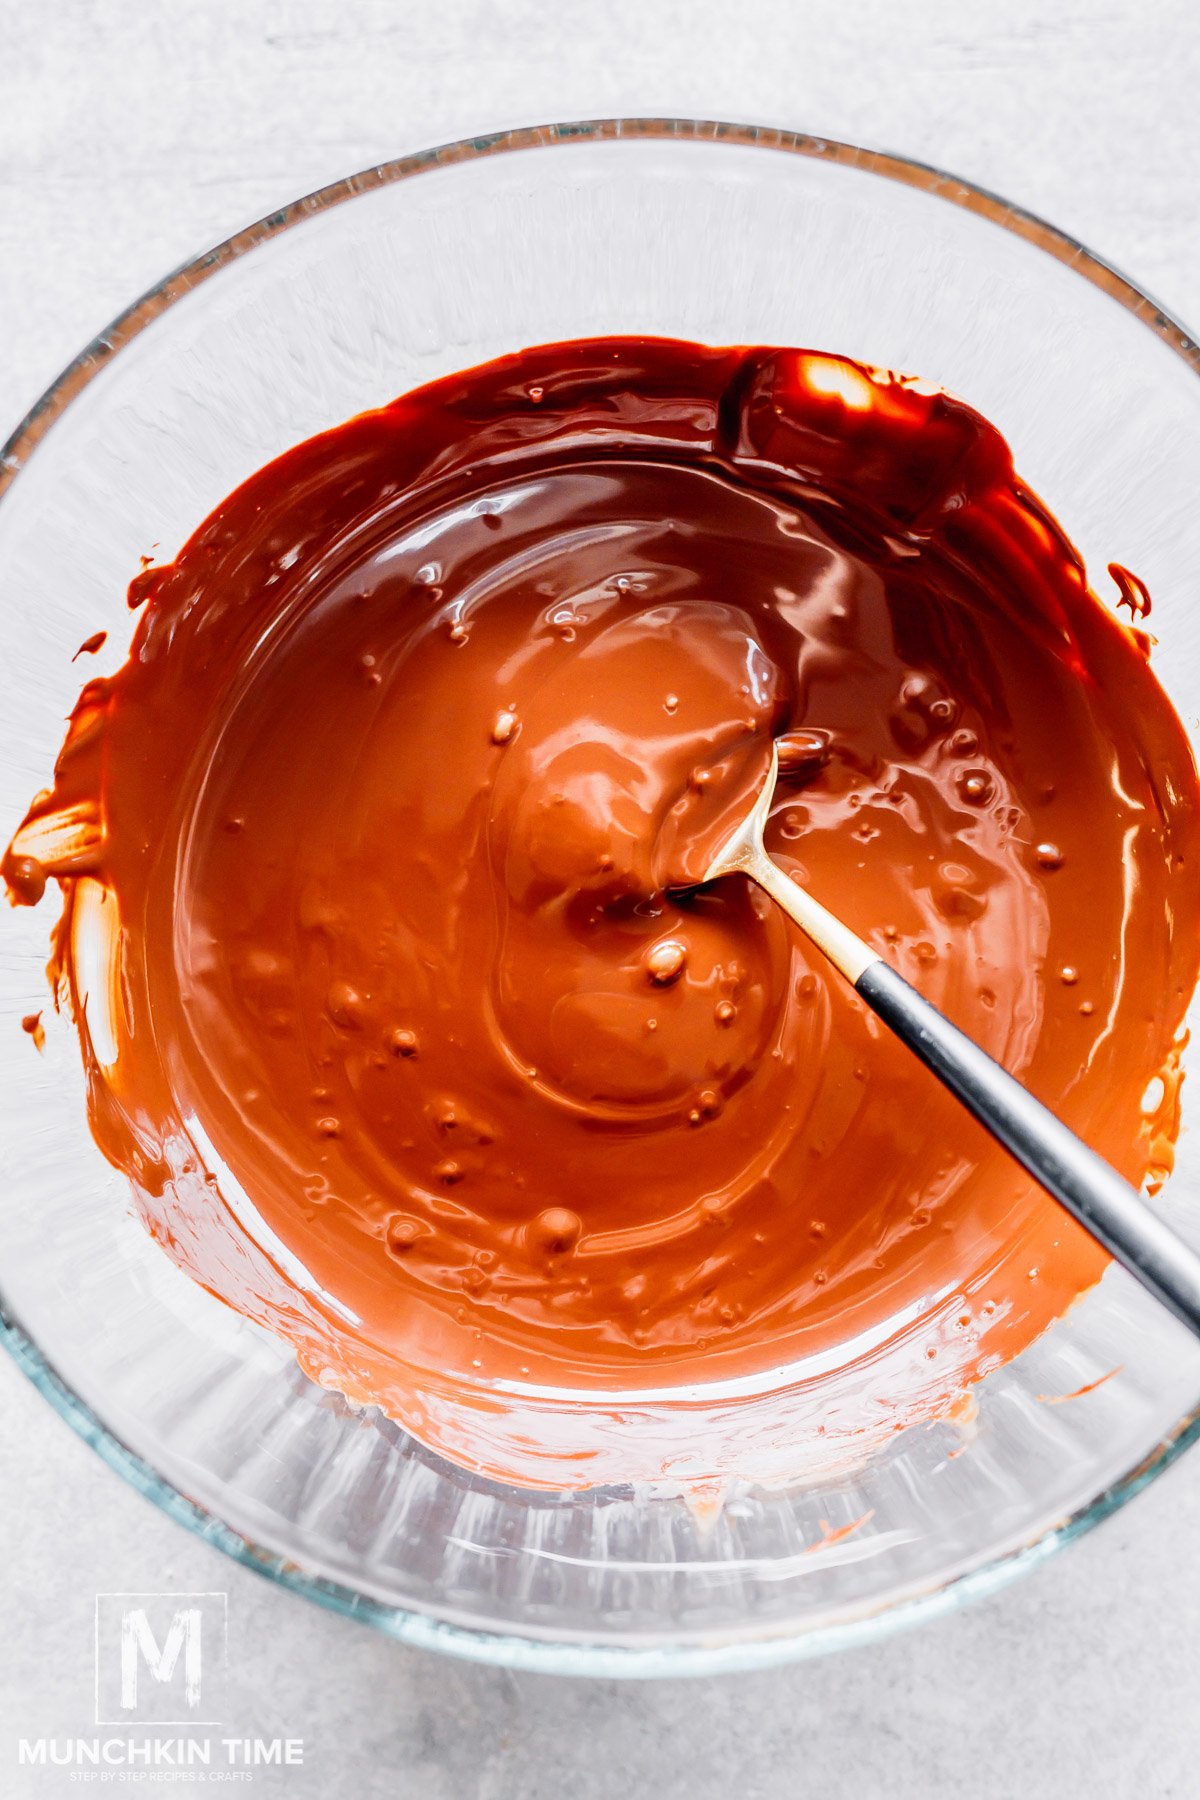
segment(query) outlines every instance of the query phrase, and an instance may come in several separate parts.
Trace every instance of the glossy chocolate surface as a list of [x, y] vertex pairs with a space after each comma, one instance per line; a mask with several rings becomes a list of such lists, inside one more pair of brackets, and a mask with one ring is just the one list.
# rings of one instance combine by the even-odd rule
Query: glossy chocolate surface
[[1105, 1258], [963, 1113], [769, 904], [738, 878], [682, 895], [689, 849], [736, 807], [776, 735], [794, 734], [768, 833], [770, 852], [1135, 1182], [1168, 1168], [1178, 1109], [1173, 1045], [1196, 975], [1200, 901], [1196, 775], [1183, 732], [1147, 665], [1144, 638], [1099, 604], [1059, 527], [1015, 477], [1003, 439], [967, 406], [908, 381], [815, 353], [622, 339], [545, 346], [439, 382], [292, 450], [231, 495], [168, 566], [148, 569], [130, 592], [139, 617], [128, 663], [83, 690], [54, 779], [15, 838], [4, 867], [12, 898], [31, 903], [54, 876], [67, 897], [54, 968], [77, 1009], [99, 1144], [132, 1178], [150, 1228], [198, 1280], [295, 1341], [307, 1368], [423, 1429], [411, 1369], [603, 1389], [725, 1379], [910, 1329], [948, 1292], [962, 1301], [943, 1359], [942, 1398], [1028, 1342], [1100, 1274]]

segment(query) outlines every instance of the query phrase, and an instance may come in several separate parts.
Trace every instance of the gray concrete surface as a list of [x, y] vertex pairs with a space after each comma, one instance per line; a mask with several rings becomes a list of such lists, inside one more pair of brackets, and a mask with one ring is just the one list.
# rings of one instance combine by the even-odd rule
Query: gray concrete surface
[[[0, 0], [0, 436], [94, 329], [167, 268], [240, 223], [323, 181], [409, 148], [501, 124], [618, 111], [669, 111], [763, 120], [883, 145], [954, 169], [1054, 219], [1133, 274], [1188, 320], [1200, 319], [1200, 29], [1188, 0], [941, 5], [928, 0], [437, 0], [191, 0], [191, 4]], [[608, 1796], [757, 1800], [797, 1796], [979, 1800], [1189, 1796], [1200, 1792], [1200, 1454], [1101, 1531], [1019, 1587], [941, 1624], [841, 1658], [748, 1677], [640, 1686], [513, 1675], [412, 1653], [266, 1585], [169, 1523], [107, 1472], [8, 1365], [0, 1362], [0, 1796], [58, 1796], [76, 1788], [68, 1772], [17, 1768], [17, 1736], [86, 1734], [92, 1723], [92, 1611], [97, 1590], [227, 1590], [237, 1724], [251, 1735], [305, 1737], [305, 1766], [258, 1775], [253, 1792], [411, 1800], [608, 1800]]]

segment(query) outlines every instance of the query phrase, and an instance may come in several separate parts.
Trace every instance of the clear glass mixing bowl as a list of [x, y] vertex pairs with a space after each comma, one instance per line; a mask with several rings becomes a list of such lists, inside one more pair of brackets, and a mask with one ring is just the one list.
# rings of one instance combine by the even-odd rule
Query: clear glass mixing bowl
[[[103, 625], [112, 667], [129, 636], [123, 592], [143, 553], [167, 556], [229, 489], [291, 443], [429, 378], [525, 344], [607, 331], [816, 346], [921, 375], [965, 397], [1005, 431], [1021, 472], [1064, 522], [1097, 579], [1111, 559], [1137, 570], [1154, 594], [1155, 667], [1190, 730], [1199, 732], [1200, 353], [1182, 329], [1133, 286], [1061, 234], [979, 190], [901, 159], [784, 133], [708, 123], [635, 120], [553, 126], [460, 143], [370, 170], [270, 216], [168, 278], [89, 346], [22, 423], [0, 460], [0, 599], [8, 639], [0, 720], [0, 826], [7, 837], [50, 768], [80, 677], [71, 653]], [[563, 1671], [639, 1674], [748, 1666], [854, 1643], [995, 1586], [1124, 1503], [1200, 1430], [1200, 1348], [1117, 1269], [1030, 1350], [980, 1385], [977, 1416], [911, 1428], [856, 1463], [814, 1463], [801, 1479], [701, 1496], [616, 1485], [579, 1493], [508, 1488], [468, 1474], [302, 1377], [285, 1347], [186, 1281], [132, 1218], [128, 1192], [91, 1144], [72, 1030], [52, 1017], [44, 1056], [35, 1055], [18, 1021], [45, 1006], [46, 910], [12, 914], [0, 940], [1, 1324], [8, 1347], [54, 1405], [135, 1486], [201, 1535], [276, 1580], [407, 1640], [482, 1659]], [[1188, 1128], [1200, 1089], [1185, 1081], [1179, 1165], [1158, 1203], [1187, 1237], [1200, 1242], [1200, 1156]]]

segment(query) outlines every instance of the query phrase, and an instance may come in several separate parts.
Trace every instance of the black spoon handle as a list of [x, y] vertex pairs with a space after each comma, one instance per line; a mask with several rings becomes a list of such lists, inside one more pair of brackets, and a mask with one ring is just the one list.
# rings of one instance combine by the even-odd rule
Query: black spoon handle
[[873, 960], [854, 982], [855, 990], [1028, 1172], [1193, 1333], [1200, 1338], [1200, 1257], [1171, 1230], [1120, 1175], [976, 1044], [948, 1020], [885, 961]]

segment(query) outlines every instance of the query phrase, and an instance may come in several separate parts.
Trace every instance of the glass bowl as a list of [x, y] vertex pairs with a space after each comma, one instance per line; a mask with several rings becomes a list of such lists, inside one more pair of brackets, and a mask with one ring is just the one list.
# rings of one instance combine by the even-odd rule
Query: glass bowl
[[[1022, 474], [1058, 515], [1096, 577], [1111, 559], [1137, 570], [1154, 594], [1155, 667], [1191, 733], [1200, 732], [1200, 624], [1192, 589], [1200, 562], [1200, 351], [1147, 296], [1060, 233], [973, 187], [898, 158], [776, 131], [690, 121], [628, 120], [548, 126], [459, 143], [369, 170], [276, 213], [170, 276], [112, 325], [56, 382], [9, 441], [0, 463], [0, 596], [9, 637], [0, 720], [0, 821], [7, 837], [49, 769], [81, 677], [70, 658], [84, 638], [106, 626], [111, 668], [129, 639], [124, 590], [142, 555], [169, 556], [218, 499], [292, 443], [435, 376], [526, 344], [590, 334], [646, 332], [710, 341], [810, 345], [920, 375], [964, 397], [1002, 428]], [[1200, 1429], [1200, 1348], [1117, 1269], [1021, 1357], [980, 1384], [975, 1411], [903, 1431], [861, 1456], [811, 1457], [802, 1473], [705, 1489], [669, 1479], [568, 1491], [502, 1486], [445, 1462], [385, 1419], [307, 1381], [285, 1346], [187, 1281], [134, 1221], [127, 1188], [91, 1143], [72, 1029], [50, 1014], [44, 1055], [36, 1056], [18, 1020], [45, 1007], [46, 910], [13, 914], [0, 944], [0, 1113], [6, 1157], [0, 1204], [0, 1327], [11, 1353], [62, 1414], [145, 1495], [224, 1550], [282, 1583], [410, 1642], [511, 1665], [596, 1674], [646, 1674], [746, 1667], [852, 1644], [996, 1586], [1119, 1506], [1172, 1460]], [[1200, 1097], [1186, 1081], [1177, 1169], [1157, 1202], [1187, 1238], [1200, 1243], [1200, 1160], [1188, 1124]], [[687, 1460], [689, 1406], [720, 1403], [696, 1393], [664, 1398], [662, 1473]], [[757, 1426], [767, 1447], [797, 1429], [790, 1372], [763, 1398]]]

